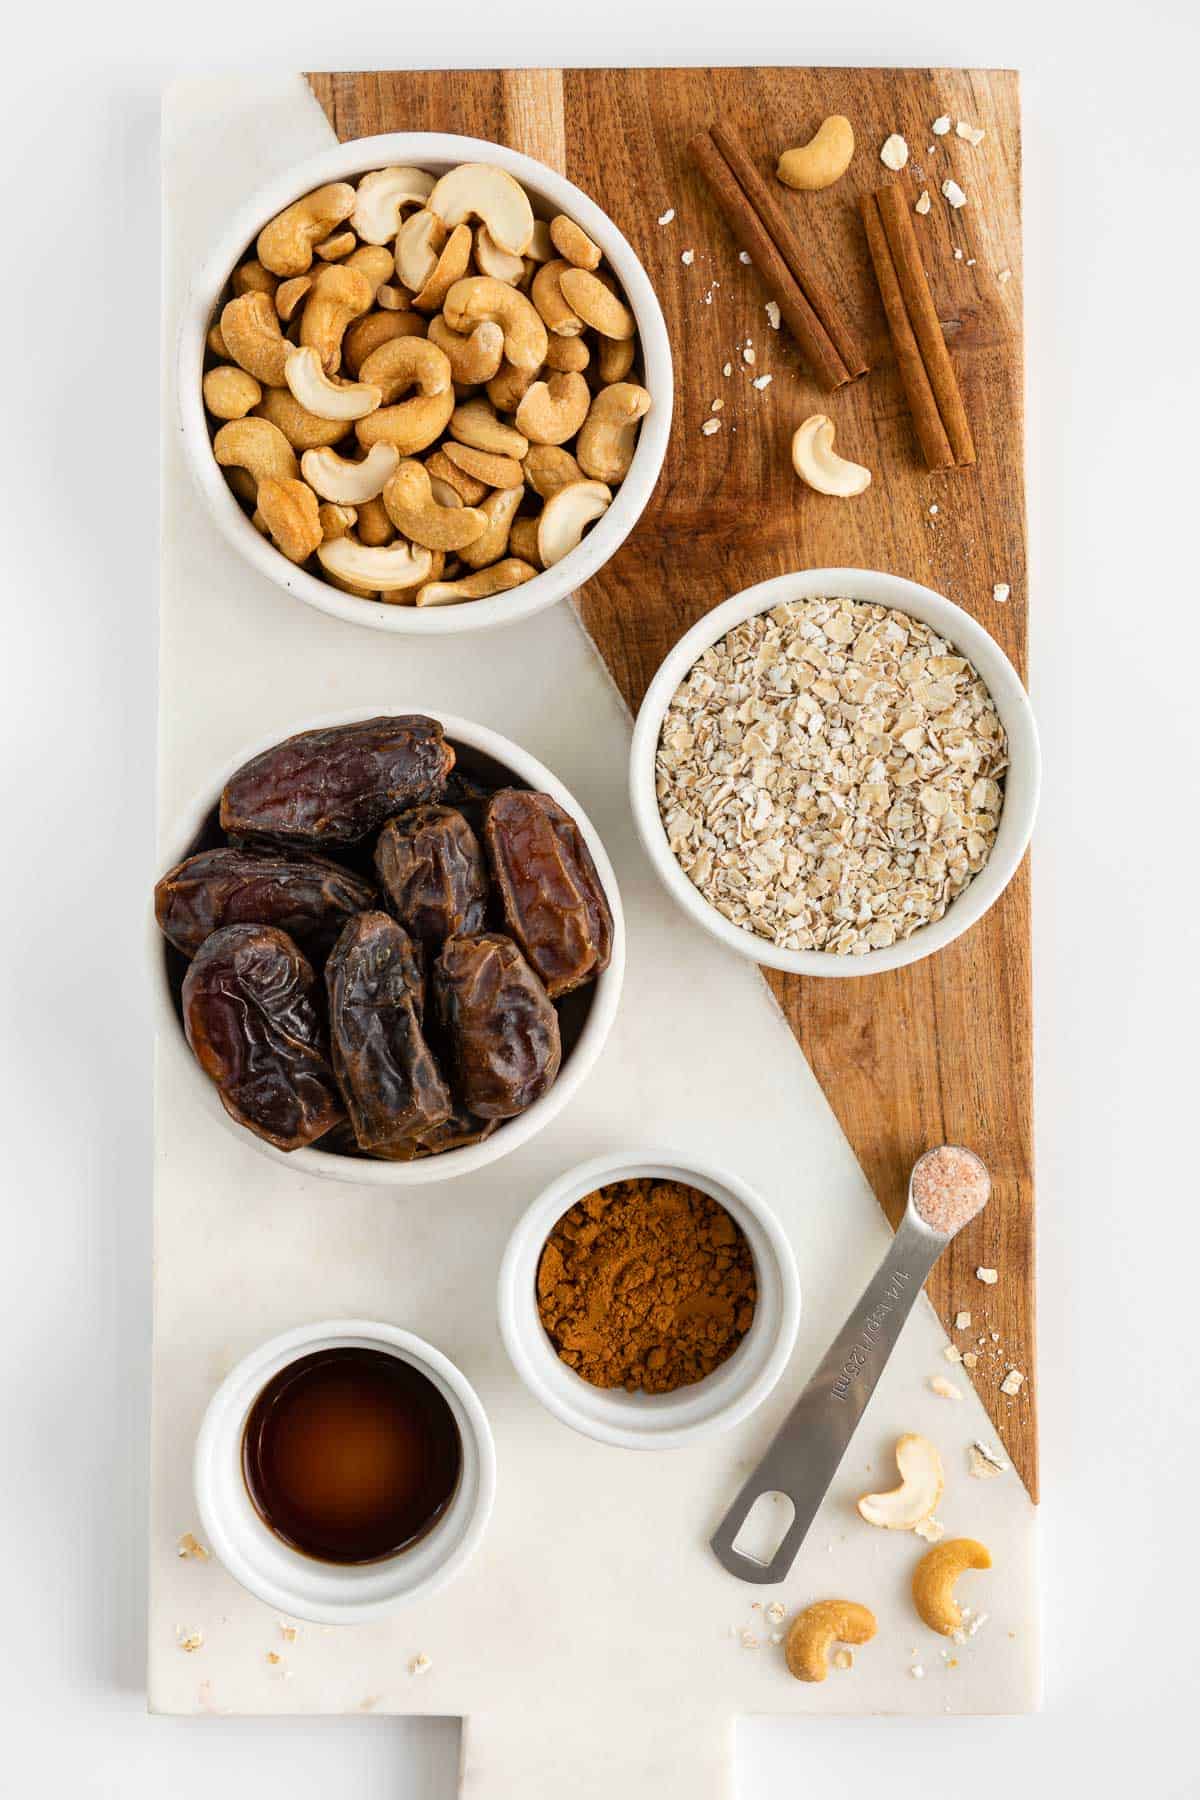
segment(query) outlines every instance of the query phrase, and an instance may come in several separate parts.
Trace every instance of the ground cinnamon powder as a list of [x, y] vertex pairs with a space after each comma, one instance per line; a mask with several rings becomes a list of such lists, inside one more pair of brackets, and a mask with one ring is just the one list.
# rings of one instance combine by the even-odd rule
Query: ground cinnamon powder
[[753, 1321], [757, 1286], [748, 1241], [729, 1213], [705, 1193], [675, 1181], [639, 1178], [614, 1183], [582, 1198], [558, 1221], [544, 1246], [536, 1278], [540, 1320], [564, 1362], [594, 1386], [662, 1393], [699, 1381], [732, 1354]]

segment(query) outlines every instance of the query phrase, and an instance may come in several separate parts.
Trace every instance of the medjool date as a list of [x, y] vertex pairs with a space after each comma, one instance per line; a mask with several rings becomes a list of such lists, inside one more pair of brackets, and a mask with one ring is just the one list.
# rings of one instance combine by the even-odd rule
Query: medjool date
[[558, 1017], [540, 981], [512, 939], [498, 933], [447, 939], [431, 973], [431, 1000], [458, 1102], [482, 1119], [504, 1119], [518, 1115], [550, 1088], [560, 1068], [561, 1046]]
[[155, 917], [166, 939], [190, 959], [214, 930], [235, 923], [271, 924], [284, 931], [310, 955], [324, 956], [348, 917], [377, 903], [375, 888], [328, 859], [287, 852], [262, 852], [216, 847], [190, 856], [162, 877], [155, 889]]
[[203, 1070], [216, 1084], [223, 1105], [235, 1120], [282, 1150], [293, 1150], [320, 1138], [343, 1117], [343, 1109], [328, 1058], [325, 1032], [311, 997], [313, 969], [291, 938], [276, 927], [235, 923], [216, 930], [204, 941], [189, 967], [181, 989], [186, 1038]]
[[505, 928], [517, 942], [553, 1000], [594, 978], [608, 966], [612, 945], [612, 916], [594, 864], [576, 822], [548, 794], [505, 788], [495, 793], [485, 808], [484, 839], [502, 906]]
[[267, 833], [285, 840], [316, 844], [351, 844], [361, 839], [393, 814], [439, 797], [454, 764], [454, 749], [445, 741], [441, 723], [422, 715], [375, 718], [347, 725], [303, 731], [253, 758], [232, 776], [221, 797], [220, 824], [230, 834]]
[[453, 1101], [422, 1031], [419, 1005], [420, 971], [412, 943], [406, 931], [384, 912], [360, 913], [345, 925], [326, 964], [333, 1068], [359, 1143], [364, 1150], [384, 1154], [404, 1153], [418, 1134], [442, 1124], [450, 1116]]
[[437, 946], [450, 936], [474, 935], [484, 928], [489, 887], [487, 871], [479, 841], [461, 813], [445, 806], [425, 805], [395, 816], [385, 824], [376, 844], [375, 869], [391, 910], [407, 931], [424, 944]]

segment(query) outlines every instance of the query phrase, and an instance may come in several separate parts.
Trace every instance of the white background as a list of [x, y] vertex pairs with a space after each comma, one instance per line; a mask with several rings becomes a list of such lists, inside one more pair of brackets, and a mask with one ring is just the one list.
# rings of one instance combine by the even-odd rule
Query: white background
[[30, 8], [8, 26], [0, 350], [7, 631], [3, 655], [4, 941], [0, 1090], [6, 1099], [3, 1436], [0, 1440], [0, 1696], [6, 1787], [58, 1796], [361, 1795], [440, 1800], [453, 1793], [457, 1730], [450, 1723], [179, 1721], [144, 1717], [142, 1686], [150, 1270], [150, 1021], [141, 957], [145, 899], [153, 874], [158, 324], [158, 90], [171, 75], [218, 67], [740, 61], [1010, 65], [1024, 70], [1033, 684], [1049, 776], [1035, 852], [1047, 1704], [1042, 1716], [1014, 1721], [745, 1723], [738, 1739], [743, 1795], [853, 1785], [924, 1797], [933, 1783], [990, 1797], [1084, 1786], [1102, 1800], [1145, 1780], [1152, 1756], [1160, 1796], [1192, 1794], [1196, 1619], [1196, 1175], [1188, 1135], [1195, 1086], [1197, 695], [1197, 249], [1196, 11], [1183, 0], [1069, 10], [1023, 1], [916, 9], [846, 0], [811, 18], [793, 3], [742, 9], [608, 0], [603, 9], [458, 0], [422, 28], [410, 6], [353, 22], [348, 7], [210, 2], [204, 8]]

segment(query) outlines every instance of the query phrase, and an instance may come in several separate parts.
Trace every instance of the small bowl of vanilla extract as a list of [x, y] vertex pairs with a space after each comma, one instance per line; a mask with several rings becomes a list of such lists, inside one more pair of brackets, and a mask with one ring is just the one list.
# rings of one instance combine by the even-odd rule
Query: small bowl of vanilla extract
[[485, 1529], [496, 1487], [492, 1434], [477, 1394], [462, 1373], [436, 1348], [397, 1326], [345, 1319], [303, 1327], [271, 1340], [241, 1360], [209, 1403], [197, 1441], [194, 1472], [197, 1507], [210, 1545], [225, 1567], [250, 1592], [283, 1612], [322, 1624], [355, 1623], [393, 1609], [449, 1581], [470, 1557]]

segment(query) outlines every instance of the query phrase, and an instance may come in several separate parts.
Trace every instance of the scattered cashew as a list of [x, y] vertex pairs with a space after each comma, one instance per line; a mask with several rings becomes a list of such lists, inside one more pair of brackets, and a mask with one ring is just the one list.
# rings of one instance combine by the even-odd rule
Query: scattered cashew
[[[401, 336], [382, 345], [362, 362], [359, 378], [382, 388], [384, 405], [358, 423], [355, 430], [364, 449], [380, 441], [392, 443], [403, 456], [428, 447], [445, 430], [455, 405], [450, 366], [447, 356], [427, 339]], [[413, 398], [393, 404], [399, 395], [414, 387], [419, 391]]]
[[449, 358], [454, 382], [473, 386], [487, 382], [498, 373], [503, 359], [504, 338], [502, 328], [493, 320], [482, 320], [467, 336], [451, 330], [440, 314], [429, 320], [428, 336]]
[[318, 515], [323, 541], [330, 541], [344, 535], [354, 527], [357, 521], [357, 510], [351, 506], [324, 502], [318, 506]]
[[414, 293], [422, 289], [432, 276], [437, 265], [439, 251], [448, 236], [443, 221], [427, 209], [422, 209], [405, 220], [396, 238], [395, 251], [395, 269], [400, 281]]
[[355, 248], [358, 240], [352, 230], [343, 230], [335, 233], [314, 247], [315, 256], [325, 262], [332, 263], [348, 257]]
[[424, 465], [412, 458], [402, 461], [383, 489], [382, 498], [387, 513], [399, 534], [428, 549], [458, 552], [481, 537], [489, 526], [485, 512], [463, 506], [448, 508], [438, 504], [432, 492], [431, 479]]
[[291, 349], [285, 364], [285, 375], [290, 391], [305, 409], [320, 418], [350, 422], [362, 418], [379, 407], [383, 390], [368, 383], [350, 383], [327, 377], [316, 349], [305, 347]]
[[487, 484], [488, 488], [507, 488], [519, 486], [523, 481], [522, 464], [514, 458], [499, 454], [485, 452], [459, 442], [447, 440], [442, 446], [443, 453], [451, 463]]
[[968, 1537], [942, 1540], [927, 1551], [918, 1564], [912, 1578], [912, 1596], [916, 1610], [925, 1624], [943, 1636], [952, 1636], [963, 1628], [962, 1613], [953, 1592], [959, 1576], [967, 1569], [986, 1570], [992, 1566], [991, 1552], [981, 1543]]
[[939, 1451], [928, 1439], [918, 1434], [904, 1434], [896, 1443], [895, 1453], [902, 1484], [886, 1492], [862, 1495], [857, 1504], [859, 1513], [868, 1523], [889, 1529], [912, 1530], [934, 1513], [943, 1491], [944, 1473]]
[[572, 372], [580, 373], [588, 367], [591, 357], [589, 347], [581, 336], [569, 337], [552, 334], [549, 341], [545, 367], [555, 373]]
[[481, 451], [518, 460], [525, 456], [530, 446], [528, 435], [519, 424], [514, 428], [500, 420], [486, 400], [474, 398], [457, 405], [450, 419], [450, 433], [456, 441]]
[[434, 178], [421, 169], [404, 166], [392, 166], [366, 174], [360, 179], [350, 222], [359, 238], [367, 245], [385, 245], [394, 240], [402, 224], [404, 207], [412, 205], [422, 207], [435, 186]]
[[525, 479], [542, 500], [549, 500], [560, 488], [585, 480], [584, 472], [574, 456], [560, 446], [548, 445], [533, 445], [524, 460]]
[[545, 220], [535, 219], [533, 234], [523, 254], [526, 260], [540, 263], [552, 260], [555, 255], [555, 251], [551, 237], [548, 224]]
[[563, 486], [547, 500], [539, 520], [538, 547], [541, 564], [549, 569], [579, 545], [585, 527], [603, 515], [612, 500], [611, 491], [604, 482], [589, 480]]
[[632, 369], [636, 353], [636, 343], [634, 339], [613, 339], [600, 335], [597, 352], [597, 370], [602, 384], [608, 385], [624, 380]]
[[262, 397], [262, 389], [258, 381], [244, 369], [228, 364], [223, 364], [206, 372], [203, 379], [203, 396], [206, 407], [215, 417], [228, 421], [242, 419]]
[[280, 277], [291, 277], [306, 272], [311, 266], [314, 245], [328, 237], [332, 230], [350, 216], [356, 201], [356, 190], [346, 182], [325, 185], [292, 204], [277, 216], [260, 232], [257, 242], [258, 259], [267, 270]]
[[427, 549], [414, 547], [401, 538], [386, 546], [368, 546], [347, 535], [317, 547], [317, 556], [323, 568], [356, 585], [386, 593], [414, 587], [427, 580], [432, 568], [432, 556]]
[[445, 479], [431, 474], [430, 479], [430, 489], [437, 504], [442, 507], [455, 508], [463, 508], [464, 502], [459, 492]]
[[298, 479], [279, 480], [269, 476], [258, 484], [257, 508], [276, 546], [292, 563], [303, 564], [323, 540], [317, 498], [307, 484]]
[[561, 276], [573, 266], [568, 261], [558, 258], [539, 266], [533, 278], [530, 290], [530, 298], [549, 331], [556, 336], [577, 338], [585, 329], [585, 322], [568, 303], [561, 290]]
[[295, 454], [288, 440], [275, 424], [261, 418], [245, 418], [222, 425], [213, 441], [216, 461], [223, 467], [235, 467], [246, 471], [257, 486], [265, 479], [290, 480], [298, 476], [299, 468]]
[[510, 529], [508, 549], [513, 556], [540, 569], [541, 565], [537, 544], [538, 517], [522, 516], [514, 519]]
[[301, 317], [300, 342], [302, 346], [317, 349], [326, 373], [335, 374], [340, 366], [342, 340], [350, 324], [369, 310], [374, 297], [372, 282], [362, 271], [344, 265], [329, 265], [318, 271], [311, 293], [305, 302]]
[[414, 296], [412, 304], [417, 311], [432, 313], [439, 311], [450, 288], [467, 274], [470, 263], [472, 247], [472, 233], [467, 225], [456, 226], [440, 251], [434, 268], [426, 282]]
[[547, 330], [531, 301], [516, 289], [491, 277], [466, 277], [453, 285], [446, 296], [443, 309], [447, 324], [454, 330], [465, 333], [480, 319], [493, 319], [504, 330], [506, 359], [519, 370], [536, 370], [544, 363], [547, 347]]
[[492, 165], [466, 163], [452, 169], [435, 184], [427, 203], [430, 211], [437, 215], [447, 227], [452, 227], [472, 218], [482, 221], [495, 245], [513, 255], [523, 255], [533, 235], [534, 221], [529, 199], [521, 185], [506, 171]]
[[357, 506], [382, 494], [384, 485], [395, 471], [400, 459], [394, 445], [379, 443], [373, 446], [363, 461], [355, 462], [344, 458], [330, 447], [307, 450], [301, 458], [301, 474], [318, 495], [330, 502], [347, 506]]
[[486, 394], [498, 412], [514, 412], [521, 398], [539, 374], [541, 365], [536, 368], [518, 369], [505, 359], [496, 376], [486, 382]]
[[838, 497], [850, 497], [864, 491], [871, 482], [871, 470], [840, 457], [833, 450], [835, 428], [831, 419], [824, 415], [812, 415], [797, 428], [792, 441], [792, 462], [796, 474], [817, 492]]
[[379, 495], [360, 505], [357, 531], [358, 541], [369, 547], [378, 547], [390, 544], [397, 534]]
[[521, 400], [515, 416], [517, 428], [531, 443], [561, 445], [578, 433], [594, 403], [587, 383], [582, 374], [574, 372], [553, 373], [548, 381], [536, 381]]
[[564, 300], [586, 323], [604, 336], [621, 340], [632, 339], [637, 328], [633, 313], [615, 293], [596, 274], [584, 269], [569, 267], [559, 277], [559, 284]]
[[470, 576], [456, 581], [440, 581], [428, 583], [419, 589], [416, 596], [417, 607], [437, 606], [488, 597], [510, 590], [535, 576], [538, 572], [533, 566], [515, 558], [508, 558]]
[[264, 386], [284, 386], [284, 367], [289, 346], [284, 340], [271, 296], [261, 291], [251, 291], [228, 302], [221, 312], [220, 331], [229, 357]]
[[221, 361], [227, 361], [229, 357], [229, 352], [220, 331], [219, 321], [210, 325], [206, 338], [206, 346], [210, 354]]
[[355, 270], [365, 276], [371, 284], [376, 300], [385, 284], [390, 282], [394, 272], [394, 255], [385, 245], [368, 241], [362, 244], [347, 257], [344, 266]]
[[290, 324], [314, 286], [314, 278], [310, 273], [279, 282], [274, 294], [275, 310], [281, 321]]
[[263, 267], [259, 261], [251, 259], [234, 270], [231, 280], [233, 294], [238, 297], [250, 292], [260, 291], [274, 297], [278, 284], [278, 278]]
[[601, 250], [576, 222], [565, 215], [560, 214], [550, 221], [549, 232], [552, 244], [562, 258], [575, 267], [591, 271], [597, 270], [601, 261]]
[[476, 264], [481, 274], [515, 285], [520, 282], [525, 272], [525, 259], [501, 249], [493, 240], [485, 225], [481, 224], [476, 229], [474, 251]]
[[449, 484], [457, 493], [465, 505], [476, 505], [485, 498], [489, 491], [488, 484], [453, 464], [440, 449], [426, 459], [425, 465], [432, 479], [439, 479]]
[[376, 304], [387, 312], [407, 312], [411, 310], [413, 297], [408, 289], [398, 283], [389, 282], [380, 286], [376, 293]]
[[797, 1615], [789, 1628], [784, 1645], [787, 1668], [795, 1678], [808, 1682], [820, 1682], [827, 1678], [829, 1652], [834, 1643], [865, 1644], [876, 1635], [877, 1623], [872, 1612], [860, 1603], [844, 1600], [827, 1600], [814, 1603]]
[[297, 452], [335, 444], [347, 435], [348, 427], [346, 421], [326, 419], [308, 411], [287, 388], [272, 388], [267, 390], [254, 410], [254, 416], [267, 420], [276, 425]]
[[487, 523], [481, 535], [461, 548], [462, 561], [472, 569], [481, 569], [504, 558], [508, 550], [511, 526], [524, 497], [524, 485], [512, 488], [496, 490], [484, 501], [480, 510]]
[[848, 119], [840, 115], [827, 117], [807, 144], [786, 150], [778, 159], [776, 174], [781, 182], [795, 190], [812, 191], [823, 189], [833, 184], [846, 172], [854, 153], [855, 143], [853, 130]]
[[347, 330], [342, 343], [342, 352], [345, 365], [353, 375], [357, 376], [365, 359], [382, 344], [400, 337], [426, 335], [426, 322], [422, 316], [410, 311], [374, 312], [356, 320]]
[[602, 388], [592, 401], [576, 442], [576, 456], [585, 474], [599, 481], [618, 484], [627, 475], [636, 447], [638, 424], [651, 407], [651, 396], [647, 390], [635, 384], [619, 382]]

